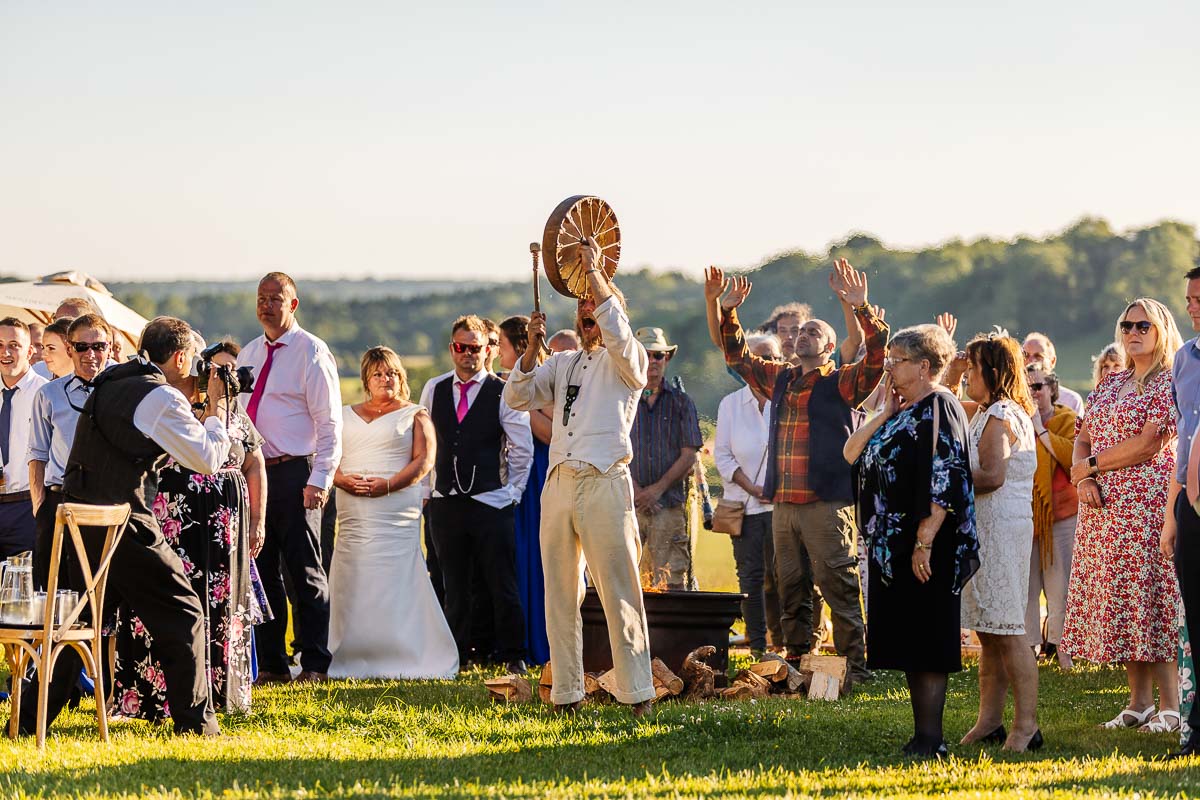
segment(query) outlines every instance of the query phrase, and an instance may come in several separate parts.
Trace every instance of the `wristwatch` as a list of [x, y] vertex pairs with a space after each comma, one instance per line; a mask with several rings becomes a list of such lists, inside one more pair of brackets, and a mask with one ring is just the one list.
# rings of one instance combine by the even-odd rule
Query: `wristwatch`
[[1092, 455], [1087, 458], [1087, 463], [1089, 468], [1092, 475], [1098, 474], [1100, 471], [1097, 463], [1097, 459], [1095, 455]]

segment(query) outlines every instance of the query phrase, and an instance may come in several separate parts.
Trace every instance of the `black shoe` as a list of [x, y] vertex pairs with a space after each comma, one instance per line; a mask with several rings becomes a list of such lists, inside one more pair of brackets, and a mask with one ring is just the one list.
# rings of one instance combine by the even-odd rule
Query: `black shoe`
[[978, 740], [979, 743], [988, 744], [1004, 744], [1007, 739], [1007, 732], [1003, 723], [991, 732]]
[[1044, 737], [1039, 727], [1031, 738], [1028, 743], [1025, 749], [1028, 752], [1039, 750], [1044, 746]]
[[528, 670], [524, 660], [520, 659], [516, 659], [518, 660], [507, 662], [505, 666], [506, 671], [511, 674], [523, 675], [527, 674]]
[[1183, 758], [1200, 755], [1200, 731], [1193, 730], [1185, 744], [1177, 751], [1166, 756], [1167, 759], [1174, 759]]
[[942, 759], [947, 758], [949, 754], [947, 746], [944, 740], [933, 742], [915, 735], [904, 747], [901, 751], [906, 755], [921, 758], [933, 758]]

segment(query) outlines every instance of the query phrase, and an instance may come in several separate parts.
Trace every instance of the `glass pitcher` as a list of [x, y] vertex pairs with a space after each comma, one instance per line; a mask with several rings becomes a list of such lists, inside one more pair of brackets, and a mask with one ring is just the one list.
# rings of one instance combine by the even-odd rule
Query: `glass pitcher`
[[32, 576], [32, 560], [30, 555], [17, 555], [7, 561], [0, 582], [0, 623], [28, 625], [37, 623], [34, 612], [34, 592]]

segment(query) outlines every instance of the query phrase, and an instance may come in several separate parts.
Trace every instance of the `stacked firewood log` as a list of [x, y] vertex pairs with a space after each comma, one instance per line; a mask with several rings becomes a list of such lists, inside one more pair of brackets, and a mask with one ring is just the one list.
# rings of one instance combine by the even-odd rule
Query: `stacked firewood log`
[[[774, 696], [828, 701], [838, 699], [846, 678], [847, 670], [846, 659], [838, 656], [806, 655], [801, 658], [798, 669], [780, 656], [770, 654], [748, 668], [740, 670], [728, 687], [719, 689], [715, 686], [715, 670], [705, 662], [716, 652], [716, 647], [704, 646], [689, 652], [677, 675], [660, 659], [652, 659], [652, 671], [656, 702], [675, 697], [693, 701], [713, 699], [744, 700]], [[490, 695], [496, 701], [509, 703], [528, 702], [533, 699], [533, 689], [525, 678], [515, 675], [506, 675], [484, 681]], [[616, 691], [614, 672], [584, 674], [584, 688], [588, 703], [611, 703]], [[543, 666], [537, 685], [537, 696], [543, 703], [551, 704], [552, 668], [548, 663]]]

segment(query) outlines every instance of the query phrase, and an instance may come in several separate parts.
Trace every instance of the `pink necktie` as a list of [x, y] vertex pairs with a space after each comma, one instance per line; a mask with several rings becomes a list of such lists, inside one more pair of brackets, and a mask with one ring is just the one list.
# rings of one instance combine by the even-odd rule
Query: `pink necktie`
[[462, 422], [469, 410], [468, 403], [468, 389], [476, 383], [473, 379], [459, 384], [460, 392], [460, 397], [457, 406], [457, 418], [459, 423]]
[[284, 346], [283, 344], [277, 344], [267, 343], [267, 356], [261, 372], [255, 383], [250, 400], [247, 405], [246, 411], [251, 421], [255, 423], [259, 405], [273, 365], [273, 360], [276, 350]]
[[1195, 505], [1200, 494], [1200, 435], [1200, 431], [1196, 431], [1193, 435], [1189, 449], [1189, 454], [1185, 476], [1187, 497], [1190, 504]]

